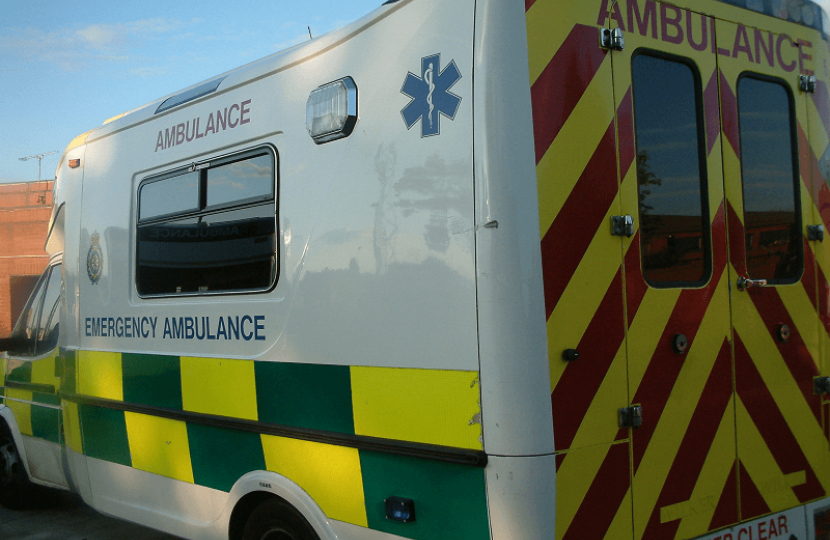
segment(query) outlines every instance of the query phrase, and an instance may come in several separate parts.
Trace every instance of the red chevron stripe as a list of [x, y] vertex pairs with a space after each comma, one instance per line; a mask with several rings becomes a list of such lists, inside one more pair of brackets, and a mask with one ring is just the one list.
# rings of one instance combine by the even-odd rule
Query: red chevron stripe
[[525, 0], [525, 4], [526, 12], [530, 10], [530, 9], [536, 1], [537, 0]]
[[720, 75], [720, 84], [722, 119], [722, 130], [738, 158], [741, 156], [740, 149], [738, 116], [737, 99], [724, 74], [719, 71]]
[[706, 287], [699, 289], [685, 289], [681, 292], [663, 332], [656, 350], [650, 361], [632, 402], [642, 405], [646, 419], [641, 427], [634, 432], [633, 443], [633, 465], [636, 472], [656, 427], [682, 367], [684, 357], [680, 357], [673, 349], [672, 343], [675, 335], [682, 332], [686, 337], [691, 348], [702, 320], [714, 294], [726, 265], [724, 238], [724, 228], [723, 205], [713, 220], [713, 274]]
[[555, 443], [557, 450], [565, 449], [570, 447], [587, 411], [608, 371], [613, 360], [624, 338], [624, 324], [622, 320], [622, 300], [623, 296], [621, 272], [619, 270], [577, 348], [580, 353], [580, 359], [569, 364], [553, 391], [551, 399], [554, 423]]
[[745, 521], [762, 515], [769, 514], [771, 511], [757, 487], [743, 466], [742, 463], [738, 462], [739, 470], [740, 493], [741, 515], [741, 519]]
[[[776, 288], [767, 288], [762, 290], [757, 289], [747, 291], [758, 313], [763, 320], [766, 328], [773, 339], [790, 372], [801, 390], [805, 400], [813, 413], [817, 422], [821, 425], [821, 398], [813, 393], [813, 377], [820, 374], [812, 358], [799, 330], [790, 316]], [[779, 328], [783, 323], [791, 329], [791, 336], [785, 344], [778, 337]], [[808, 328], [807, 332], [812, 332], [814, 328]]]
[[632, 325], [638, 311], [640, 305], [648, 289], [648, 287], [642, 276], [640, 263], [640, 230], [634, 236], [625, 258], [626, 284], [626, 289], [627, 311], [628, 319], [627, 323], [629, 327]]
[[634, 129], [632, 95], [631, 87], [629, 87], [617, 111], [620, 165], [620, 178], [624, 179], [635, 160], [636, 154], [636, 150], [634, 134]]
[[822, 80], [818, 80], [816, 83], [816, 89], [812, 96], [813, 101], [821, 119], [825, 129], [825, 131], [830, 137], [830, 94], [826, 83]]
[[610, 235], [610, 223], [605, 221], [605, 217], [617, 193], [614, 121], [612, 121], [589, 163], [548, 231], [543, 238], [541, 248], [542, 252], [546, 310], [549, 318], [598, 230], [608, 229]]
[[711, 77], [704, 92], [705, 114], [707, 137], [708, 155], [711, 154], [716, 141], [721, 130], [720, 123], [720, 106], [718, 88], [718, 71], [716, 70]]
[[[732, 396], [732, 375], [731, 346], [725, 338], [723, 343], [687, 430], [643, 535], [643, 540], [667, 540], [674, 539], [681, 520], [661, 524], [660, 509], [666, 506], [690, 500], [705, 461]], [[737, 521], [737, 512], [732, 517], [732, 522]]]
[[817, 277], [816, 270], [816, 263], [814, 255], [806, 238], [804, 238], [803, 246], [804, 244], [804, 267], [801, 282], [814, 308], [817, 308], [816, 299], [816, 281]]
[[734, 208], [727, 200], [728, 216], [729, 245], [730, 261], [739, 275], [747, 276], [746, 261], [746, 238], [744, 226], [738, 217]]
[[816, 261], [814, 253], [810, 246], [810, 243], [804, 238], [804, 273], [801, 281], [807, 294], [821, 321], [825, 332], [830, 333], [830, 287], [823, 271]]
[[[756, 427], [781, 470], [785, 475], [806, 470], [806, 483], [792, 489], [800, 501], [804, 502], [824, 496], [824, 491], [785, 419], [759, 373], [737, 330], [734, 334], [734, 346], [737, 394], [741, 399]], [[753, 511], [749, 516], [742, 511], [742, 520], [759, 515]], [[741, 500], [745, 499], [743, 476], [741, 482]], [[769, 361], [765, 359], [758, 361]]]
[[810, 192], [824, 224], [826, 229], [830, 229], [830, 190], [821, 175], [818, 159], [809, 143], [807, 136], [799, 122], [799, 142], [800, 174], [803, 182]]
[[575, 25], [571, 32], [543, 72], [531, 87], [536, 155], [536, 162], [540, 161], [573, 111], [606, 57], [607, 51], [598, 47], [598, 31], [596, 27], [584, 25]]
[[735, 469], [737, 461], [735, 461], [731, 470], [725, 481], [719, 500], [708, 530], [713, 530], [725, 527], [733, 524], [738, 521], [738, 490], [737, 477]]
[[610, 447], [609, 451], [600, 469], [583, 500], [581, 505], [564, 536], [564, 540], [599, 540], [603, 539], [630, 487], [628, 444], [617, 444]]

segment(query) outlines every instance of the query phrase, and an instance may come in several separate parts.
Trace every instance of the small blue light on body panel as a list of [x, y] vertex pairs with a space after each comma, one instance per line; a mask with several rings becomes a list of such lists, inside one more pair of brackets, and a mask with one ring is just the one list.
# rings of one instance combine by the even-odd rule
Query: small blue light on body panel
[[403, 523], [414, 522], [416, 518], [415, 513], [414, 500], [392, 496], [385, 500], [386, 518], [391, 520], [398, 521]]

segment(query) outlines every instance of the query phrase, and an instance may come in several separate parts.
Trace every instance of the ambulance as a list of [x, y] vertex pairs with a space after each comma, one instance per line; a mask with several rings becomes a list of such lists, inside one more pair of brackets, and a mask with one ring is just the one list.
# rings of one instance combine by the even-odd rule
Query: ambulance
[[17, 509], [39, 504], [57, 489], [76, 492], [95, 510], [189, 539], [274, 540], [825, 540], [830, 538], [830, 246], [823, 243], [830, 223], [830, 20], [809, 0], [392, 0], [352, 24], [116, 117], [70, 142], [59, 163], [47, 247], [52, 258], [0, 356], [0, 503]]

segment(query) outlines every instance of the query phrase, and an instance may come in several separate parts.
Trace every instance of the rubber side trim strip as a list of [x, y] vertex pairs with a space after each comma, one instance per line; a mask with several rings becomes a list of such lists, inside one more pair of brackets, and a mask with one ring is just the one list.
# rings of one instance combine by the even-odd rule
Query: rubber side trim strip
[[182, 411], [60, 392], [61, 399], [75, 403], [149, 415], [214, 427], [237, 430], [347, 447], [363, 450], [423, 459], [481, 468], [486, 467], [488, 460], [485, 452], [444, 446], [394, 440], [358, 435], [353, 435], [274, 424], [187, 411]]

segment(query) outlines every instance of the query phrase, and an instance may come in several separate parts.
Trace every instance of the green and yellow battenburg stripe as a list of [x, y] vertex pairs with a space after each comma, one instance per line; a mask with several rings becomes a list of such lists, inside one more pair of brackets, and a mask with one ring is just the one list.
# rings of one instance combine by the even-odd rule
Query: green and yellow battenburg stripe
[[[50, 409], [63, 424], [64, 444], [77, 453], [185, 482], [227, 492], [246, 472], [269, 470], [293, 480], [317, 502], [329, 518], [414, 539], [442, 537], [485, 540], [489, 533], [483, 468], [337, 444], [337, 436], [357, 436], [475, 452], [482, 451], [478, 372], [297, 364], [245, 360], [86, 351], [63, 351], [55, 373], [55, 357], [51, 358], [51, 385], [59, 380], [62, 411]], [[384, 500], [393, 495], [411, 498], [417, 502], [418, 521], [406, 525], [385, 519]], [[19, 422], [41, 407], [7, 398]], [[22, 367], [19, 375], [22, 383], [48, 384], [37, 374], [48, 371], [48, 366], [35, 367], [40, 361], [30, 362], [32, 376], [28, 380]], [[256, 426], [280, 426], [313, 436], [292, 437], [257, 431]], [[233, 429], [201, 419], [227, 418], [247, 422], [252, 429]], [[325, 434], [334, 435], [334, 442], [327, 442]]]
[[0, 360], [0, 365], [3, 369], [0, 375], [0, 395], [4, 398], [4, 402], [13, 412], [21, 434], [46, 440], [57, 443], [61, 442], [60, 416], [60, 399], [57, 394], [57, 384], [59, 380], [54, 374], [58, 355], [57, 351], [43, 358], [29, 362], [14, 361], [6, 359]]

